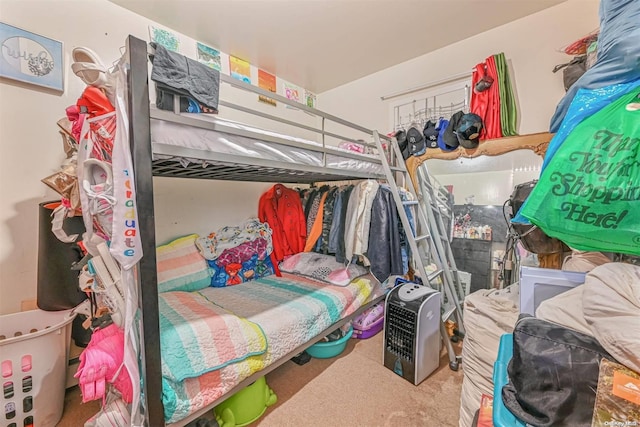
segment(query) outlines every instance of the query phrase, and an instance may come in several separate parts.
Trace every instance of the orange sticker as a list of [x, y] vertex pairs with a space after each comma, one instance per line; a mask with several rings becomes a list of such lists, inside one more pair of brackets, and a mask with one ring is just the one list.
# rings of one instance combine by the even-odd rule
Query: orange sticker
[[618, 371], [614, 371], [613, 385], [612, 394], [618, 397], [622, 398], [638, 405], [640, 405], [640, 379], [637, 379]]
[[492, 417], [493, 407], [493, 397], [488, 395], [482, 394], [481, 398], [481, 402], [477, 426], [480, 427], [493, 427]]

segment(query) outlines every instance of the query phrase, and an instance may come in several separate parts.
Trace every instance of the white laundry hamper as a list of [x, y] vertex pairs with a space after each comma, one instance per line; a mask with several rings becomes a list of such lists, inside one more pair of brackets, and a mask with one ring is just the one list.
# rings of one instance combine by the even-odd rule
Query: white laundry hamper
[[50, 312], [38, 310], [0, 316], [0, 370], [2, 389], [1, 394], [2, 412], [0, 416], [0, 427], [44, 427], [55, 426], [61, 418], [64, 406], [66, 374], [72, 322], [76, 314], [70, 310]]

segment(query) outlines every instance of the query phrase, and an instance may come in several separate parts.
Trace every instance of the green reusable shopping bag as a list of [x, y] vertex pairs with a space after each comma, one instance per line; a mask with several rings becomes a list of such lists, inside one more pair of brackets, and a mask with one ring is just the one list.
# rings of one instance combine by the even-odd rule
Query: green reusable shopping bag
[[551, 237], [556, 237], [575, 249], [626, 253], [640, 256], [640, 109], [633, 107], [639, 103], [640, 89], [635, 89], [582, 122], [572, 131], [544, 170], [540, 179], [522, 209], [521, 214]]

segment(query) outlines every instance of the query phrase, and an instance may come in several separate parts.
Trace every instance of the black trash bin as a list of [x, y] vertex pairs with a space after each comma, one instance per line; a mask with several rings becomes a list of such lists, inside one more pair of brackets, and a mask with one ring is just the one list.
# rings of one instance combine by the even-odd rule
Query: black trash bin
[[[37, 293], [37, 306], [41, 309], [47, 311], [56, 311], [70, 309], [75, 307], [87, 298], [86, 294], [81, 291], [78, 286], [78, 271], [71, 270], [72, 264], [81, 260], [83, 256], [82, 252], [77, 243], [62, 243], [52, 232], [52, 211], [59, 206], [60, 202], [53, 201], [39, 204], [39, 227]], [[64, 218], [63, 229], [68, 235], [77, 234], [81, 236], [85, 229], [82, 216]]]

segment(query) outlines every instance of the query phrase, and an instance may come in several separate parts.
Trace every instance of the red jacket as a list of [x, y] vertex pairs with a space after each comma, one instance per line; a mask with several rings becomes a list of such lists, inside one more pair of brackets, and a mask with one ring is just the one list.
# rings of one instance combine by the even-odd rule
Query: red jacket
[[275, 261], [282, 261], [286, 256], [296, 254], [303, 251], [305, 245], [306, 235], [306, 222], [299, 195], [296, 191], [288, 188], [281, 184], [276, 184], [261, 196], [258, 209], [258, 216], [261, 222], [267, 222], [273, 231], [272, 238]]

